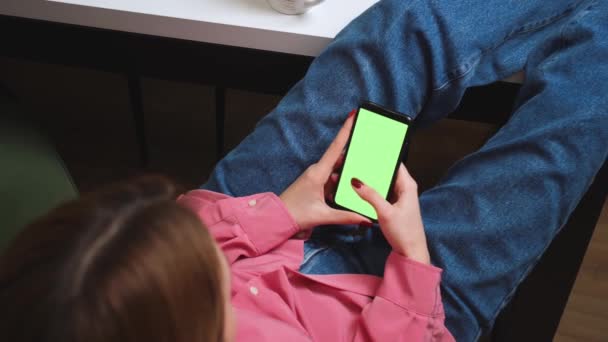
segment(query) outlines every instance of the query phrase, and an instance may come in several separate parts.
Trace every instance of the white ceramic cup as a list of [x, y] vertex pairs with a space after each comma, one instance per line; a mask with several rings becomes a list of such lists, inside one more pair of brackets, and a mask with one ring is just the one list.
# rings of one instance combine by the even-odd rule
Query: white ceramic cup
[[325, 0], [267, 0], [271, 7], [280, 12], [284, 14], [293, 15], [302, 14], [306, 12], [311, 8], [319, 4]]

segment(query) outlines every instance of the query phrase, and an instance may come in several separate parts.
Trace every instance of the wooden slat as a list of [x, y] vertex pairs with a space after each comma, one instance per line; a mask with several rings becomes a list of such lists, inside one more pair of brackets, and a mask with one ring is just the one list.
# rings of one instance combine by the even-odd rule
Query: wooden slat
[[554, 340], [558, 342], [590, 341], [608, 341], [608, 203], [604, 208], [578, 276]]

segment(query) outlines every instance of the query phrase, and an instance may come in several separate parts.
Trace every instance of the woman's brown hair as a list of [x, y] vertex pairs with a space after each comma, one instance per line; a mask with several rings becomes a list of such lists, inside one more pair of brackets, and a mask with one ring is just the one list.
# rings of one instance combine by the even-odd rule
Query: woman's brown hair
[[219, 255], [210, 235], [196, 215], [175, 202], [176, 190], [173, 184], [161, 178], [154, 177], [112, 187], [65, 204], [26, 227], [0, 257], [0, 339], [13, 342], [78, 341], [94, 342], [109, 341], [165, 341], [170, 342], [223, 341], [225, 295], [222, 291], [222, 279]]

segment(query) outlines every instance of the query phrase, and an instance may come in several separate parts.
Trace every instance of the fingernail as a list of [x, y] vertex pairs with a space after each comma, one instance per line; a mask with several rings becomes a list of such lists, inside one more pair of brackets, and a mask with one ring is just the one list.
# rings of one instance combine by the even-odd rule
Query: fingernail
[[361, 187], [363, 184], [359, 179], [355, 178], [351, 178], [351, 185], [358, 189], [361, 188]]
[[367, 221], [363, 221], [358, 225], [360, 226], [369, 228], [373, 226], [373, 223]]
[[356, 109], [352, 110], [348, 115], [348, 119], [349, 118], [356, 114], [357, 110]]

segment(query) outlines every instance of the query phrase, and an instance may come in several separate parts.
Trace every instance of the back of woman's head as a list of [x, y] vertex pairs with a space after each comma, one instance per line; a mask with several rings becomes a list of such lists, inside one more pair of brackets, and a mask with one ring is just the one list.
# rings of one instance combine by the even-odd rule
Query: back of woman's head
[[175, 202], [176, 189], [171, 183], [160, 178], [147, 178], [88, 195], [59, 207], [25, 228], [0, 257], [0, 339], [13, 342], [30, 341], [91, 341], [219, 341], [223, 339], [224, 302], [226, 294], [222, 292], [220, 258], [210, 235], [195, 214]]

